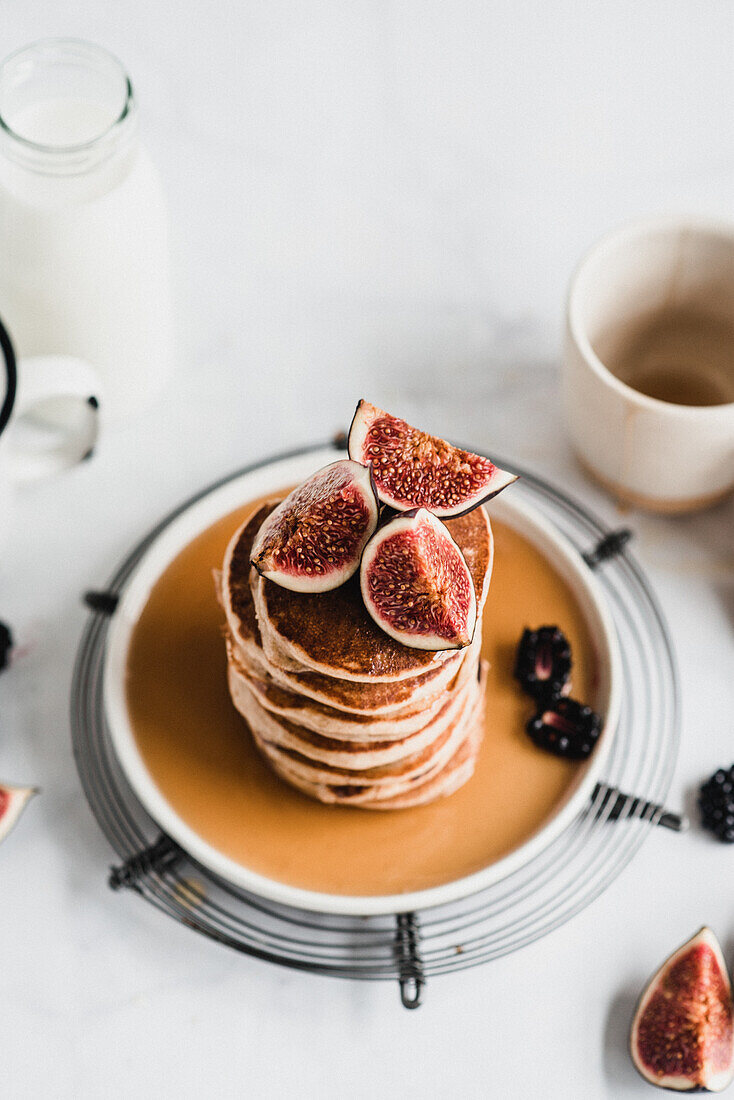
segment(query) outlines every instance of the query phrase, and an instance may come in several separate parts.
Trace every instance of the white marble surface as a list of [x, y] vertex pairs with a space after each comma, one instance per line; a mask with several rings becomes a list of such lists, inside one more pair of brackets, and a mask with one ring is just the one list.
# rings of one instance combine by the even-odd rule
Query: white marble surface
[[[732, 855], [695, 830], [682, 839], [659, 830], [603, 898], [547, 939], [485, 968], [432, 982], [419, 1012], [405, 1013], [392, 986], [351, 984], [283, 971], [233, 954], [164, 918], [133, 896], [111, 894], [104, 884], [110, 851], [84, 802], [70, 752], [67, 699], [74, 651], [85, 618], [78, 594], [106, 577], [123, 552], [166, 510], [199, 486], [261, 454], [325, 437], [343, 425], [361, 393], [439, 431], [513, 457], [560, 481], [613, 522], [616, 510], [573, 467], [560, 422], [557, 391], [558, 345], [565, 281], [582, 248], [608, 226], [638, 213], [679, 209], [734, 216], [734, 10], [728, 0], [438, 2], [399, 0], [233, 2], [2, 0], [0, 30], [3, 51], [44, 35], [69, 34], [101, 41], [124, 57], [137, 84], [147, 139], [166, 176], [173, 215], [179, 322], [179, 372], [157, 409], [105, 438], [94, 460], [58, 481], [23, 493], [0, 565], [0, 616], [13, 624], [21, 647], [13, 668], [0, 679], [0, 774], [44, 787], [0, 855], [0, 1090], [8, 1098], [326, 1097], [619, 1098], [651, 1095], [626, 1059], [625, 1036], [633, 999], [657, 961], [706, 921], [734, 948]], [[677, 521], [626, 516], [670, 622], [681, 666], [684, 740], [670, 802], [678, 807], [711, 769], [734, 759], [734, 568], [731, 503], [703, 516]]]

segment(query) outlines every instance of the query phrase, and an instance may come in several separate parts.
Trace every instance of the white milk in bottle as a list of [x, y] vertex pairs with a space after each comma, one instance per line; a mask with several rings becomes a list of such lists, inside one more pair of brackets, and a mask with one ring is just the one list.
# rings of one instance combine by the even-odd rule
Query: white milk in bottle
[[99, 375], [105, 420], [120, 420], [149, 403], [164, 385], [172, 359], [167, 210], [158, 173], [138, 139], [136, 105], [130, 80], [118, 60], [98, 46], [70, 40], [50, 40], [27, 47], [7, 59], [0, 68], [0, 312], [20, 356], [69, 355], [88, 361]]

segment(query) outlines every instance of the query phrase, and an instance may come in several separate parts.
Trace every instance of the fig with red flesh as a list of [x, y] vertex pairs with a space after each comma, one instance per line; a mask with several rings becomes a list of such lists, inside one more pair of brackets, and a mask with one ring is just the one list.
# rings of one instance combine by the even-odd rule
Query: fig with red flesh
[[37, 788], [0, 784], [0, 843], [4, 840], [14, 827], [30, 799], [37, 793]]
[[711, 930], [704, 927], [666, 960], [647, 986], [638, 1005], [632, 1025], [630, 1045], [633, 1062], [642, 1076], [651, 1083], [674, 1091], [689, 1092], [702, 1091], [719, 1092], [726, 1088], [734, 1076], [734, 1019], [730, 979], [718, 940]]
[[324, 467], [294, 489], [268, 516], [259, 530], [252, 547], [251, 562], [260, 574], [282, 587], [295, 591], [315, 593], [332, 590], [343, 584], [357, 571], [364, 547], [378, 525], [379, 505], [368, 468], [356, 462], [341, 459]]
[[365, 548], [360, 569], [361, 590], [366, 608], [377, 625], [391, 637], [409, 647], [435, 651], [461, 648], [471, 644], [477, 619], [476, 599], [473, 581], [464, 557], [444, 524], [426, 509], [420, 509], [394, 517], [377, 531]]
[[460, 449], [441, 439], [414, 428], [404, 421], [361, 399], [358, 405], [349, 431], [348, 446], [350, 458], [371, 467], [379, 499], [391, 508], [402, 512], [424, 507], [440, 517], [454, 517], [465, 514], [494, 496], [518, 478], [514, 475], [499, 468], [490, 459]]

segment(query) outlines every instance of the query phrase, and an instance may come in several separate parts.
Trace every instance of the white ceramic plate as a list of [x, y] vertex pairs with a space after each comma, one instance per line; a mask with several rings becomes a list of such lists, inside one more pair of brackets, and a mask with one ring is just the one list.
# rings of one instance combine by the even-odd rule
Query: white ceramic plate
[[307, 909], [340, 914], [371, 915], [413, 910], [450, 902], [495, 883], [533, 858], [565, 829], [586, 804], [599, 777], [618, 722], [621, 673], [616, 631], [599, 585], [577, 551], [541, 515], [510, 492], [489, 503], [490, 515], [510, 526], [536, 546], [573, 591], [585, 615], [598, 662], [599, 678], [596, 708], [604, 717], [604, 729], [593, 753], [552, 818], [518, 849], [476, 873], [436, 887], [412, 893], [366, 897], [326, 894], [289, 886], [254, 872], [226, 856], [202, 839], [174, 810], [156, 786], [138, 750], [128, 717], [125, 694], [125, 676], [131, 636], [153, 586], [175, 557], [192, 539], [225, 515], [248, 502], [298, 482], [338, 456], [331, 448], [273, 461], [215, 489], [184, 512], [163, 531], [146, 552], [129, 579], [110, 624], [105, 654], [104, 677], [105, 710], [114, 749], [135, 793], [157, 824], [199, 863], [235, 885], [270, 900]]

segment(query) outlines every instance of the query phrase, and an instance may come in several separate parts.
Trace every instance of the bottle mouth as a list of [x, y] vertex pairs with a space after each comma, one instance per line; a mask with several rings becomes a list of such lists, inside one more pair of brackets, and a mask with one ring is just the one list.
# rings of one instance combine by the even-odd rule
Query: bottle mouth
[[21, 48], [0, 62], [0, 135], [9, 154], [29, 167], [39, 170], [58, 170], [65, 161], [67, 171], [86, 164], [90, 154], [104, 156], [104, 149], [115, 147], [121, 134], [128, 130], [135, 115], [135, 98], [131, 80], [119, 59], [102, 47], [81, 40], [58, 38], [41, 40]]

